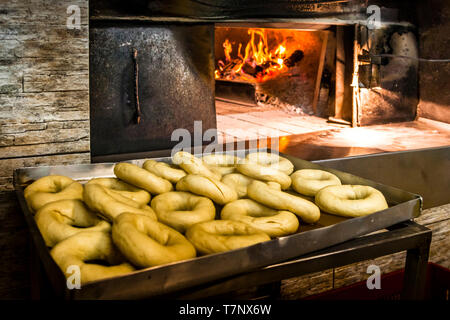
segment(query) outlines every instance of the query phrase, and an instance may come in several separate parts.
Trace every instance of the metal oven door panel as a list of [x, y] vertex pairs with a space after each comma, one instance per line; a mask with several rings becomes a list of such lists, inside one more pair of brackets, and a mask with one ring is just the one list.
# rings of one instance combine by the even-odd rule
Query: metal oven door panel
[[[172, 132], [178, 128], [187, 129], [192, 136], [194, 130], [194, 121], [202, 121], [202, 134], [206, 129], [216, 128], [216, 120], [214, 98], [214, 59], [213, 46], [214, 28], [212, 24], [168, 25], [144, 23], [119, 23], [95, 22], [90, 28], [90, 112], [91, 134], [91, 153], [93, 157], [101, 155], [117, 154], [166, 149], [173, 147], [178, 141], [171, 141]], [[141, 122], [136, 122], [136, 74], [138, 82], [137, 92], [141, 114]], [[136, 60], [132, 57], [135, 49], [137, 53]]]

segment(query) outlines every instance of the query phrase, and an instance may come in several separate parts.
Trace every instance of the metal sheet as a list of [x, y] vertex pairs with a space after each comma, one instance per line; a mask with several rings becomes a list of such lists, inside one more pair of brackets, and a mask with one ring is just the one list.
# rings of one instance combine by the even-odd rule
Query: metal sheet
[[[349, 219], [322, 213], [320, 221], [312, 226], [302, 225], [296, 234], [279, 238], [252, 246], [222, 253], [203, 256], [170, 264], [144, 269], [122, 276], [101, 280], [87, 284], [79, 290], [68, 290], [65, 286], [64, 276], [50, 256], [32, 216], [27, 207], [23, 195], [23, 190], [26, 185], [38, 178], [51, 174], [62, 174], [81, 181], [96, 177], [113, 177], [113, 163], [63, 166], [56, 166], [16, 169], [14, 175], [14, 183], [21, 206], [29, 226], [35, 246], [55, 289], [60, 296], [73, 299], [135, 299], [162, 295], [188, 288], [211, 281], [246, 272], [284, 261], [340, 243], [377, 230], [420, 216], [422, 200], [420, 196], [333, 169], [329, 169], [307, 161], [284, 155], [292, 161], [296, 169], [307, 168], [315, 168], [330, 171], [337, 175], [344, 184], [362, 184], [372, 186], [383, 192], [390, 206], [388, 209], [363, 217]], [[144, 159], [127, 161], [140, 165], [146, 160]], [[169, 163], [170, 158], [155, 158]]]
[[[94, 23], [90, 28], [90, 136], [92, 156], [116, 154], [172, 148], [179, 141], [171, 141], [170, 137], [176, 129], [183, 128], [193, 135], [195, 121], [202, 121], [201, 133], [211, 128], [216, 128], [216, 116], [214, 98], [214, 57], [213, 48], [214, 28], [213, 24], [170, 25], [142, 23], [105, 23]], [[140, 123], [136, 123], [136, 96], [139, 96], [139, 103], [142, 115]], [[138, 85], [136, 83], [133, 49], [137, 49]]]

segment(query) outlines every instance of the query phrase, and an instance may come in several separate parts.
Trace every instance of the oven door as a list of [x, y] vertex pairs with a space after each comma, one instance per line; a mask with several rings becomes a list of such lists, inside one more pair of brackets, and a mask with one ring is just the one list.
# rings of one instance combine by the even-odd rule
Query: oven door
[[193, 138], [194, 121], [201, 121], [202, 133], [207, 129], [216, 128], [216, 120], [214, 100], [214, 55], [213, 51], [214, 29], [213, 24], [165, 25], [144, 23], [104, 22], [95, 22], [90, 28], [90, 97], [91, 153], [93, 160], [97, 156], [121, 154], [137, 152], [170, 149], [179, 142], [171, 140], [172, 132], [179, 127], [188, 130]]

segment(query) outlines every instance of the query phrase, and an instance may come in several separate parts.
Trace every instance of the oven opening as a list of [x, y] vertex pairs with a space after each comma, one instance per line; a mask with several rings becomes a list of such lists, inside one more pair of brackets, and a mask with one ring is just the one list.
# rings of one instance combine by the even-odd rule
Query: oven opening
[[219, 143], [241, 140], [256, 140], [268, 137], [283, 137], [280, 141], [286, 140], [289, 136], [315, 132], [343, 126], [341, 124], [331, 123], [328, 118], [334, 116], [335, 51], [335, 43], [328, 39], [333, 37], [334, 29], [325, 25], [312, 27], [294, 26], [296, 28], [251, 26], [247, 27], [228, 25], [216, 25], [214, 45], [215, 57], [215, 102], [217, 118], [217, 129]]

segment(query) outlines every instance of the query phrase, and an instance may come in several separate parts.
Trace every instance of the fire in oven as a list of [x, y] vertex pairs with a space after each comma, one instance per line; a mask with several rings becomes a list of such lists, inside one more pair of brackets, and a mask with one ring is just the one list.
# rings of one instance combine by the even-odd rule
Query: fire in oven
[[[278, 28], [222, 26], [216, 24], [215, 33], [215, 90], [217, 121], [217, 128], [219, 135], [224, 141], [236, 139], [256, 139], [265, 136], [286, 136], [304, 133], [309, 131], [324, 130], [334, 126], [326, 122], [329, 112], [331, 77], [333, 70], [331, 55], [326, 56], [329, 31], [323, 26], [317, 29], [303, 29], [299, 26], [290, 29]], [[318, 98], [322, 88], [322, 99]]]
[[[415, 134], [414, 130], [403, 130], [394, 123], [410, 123], [423, 126], [415, 121], [418, 115], [418, 46], [413, 25], [387, 24], [377, 29], [352, 21], [337, 25], [323, 22], [307, 23], [293, 20], [288, 22], [229, 22], [180, 24], [163, 24], [153, 21], [121, 21], [117, 23], [101, 19], [92, 21], [90, 28], [90, 103], [91, 155], [94, 162], [111, 159], [120, 154], [122, 158], [131, 158], [142, 152], [162, 154], [173, 147], [274, 140], [284, 152], [290, 146], [308, 140], [305, 156], [324, 152], [329, 157], [343, 156], [380, 150], [391, 151], [402, 147], [394, 141], [406, 139]], [[419, 140], [413, 139], [417, 148], [423, 147]], [[407, 58], [393, 59], [394, 54]], [[433, 125], [425, 130], [433, 132]], [[443, 140], [434, 140], [440, 146]]]

